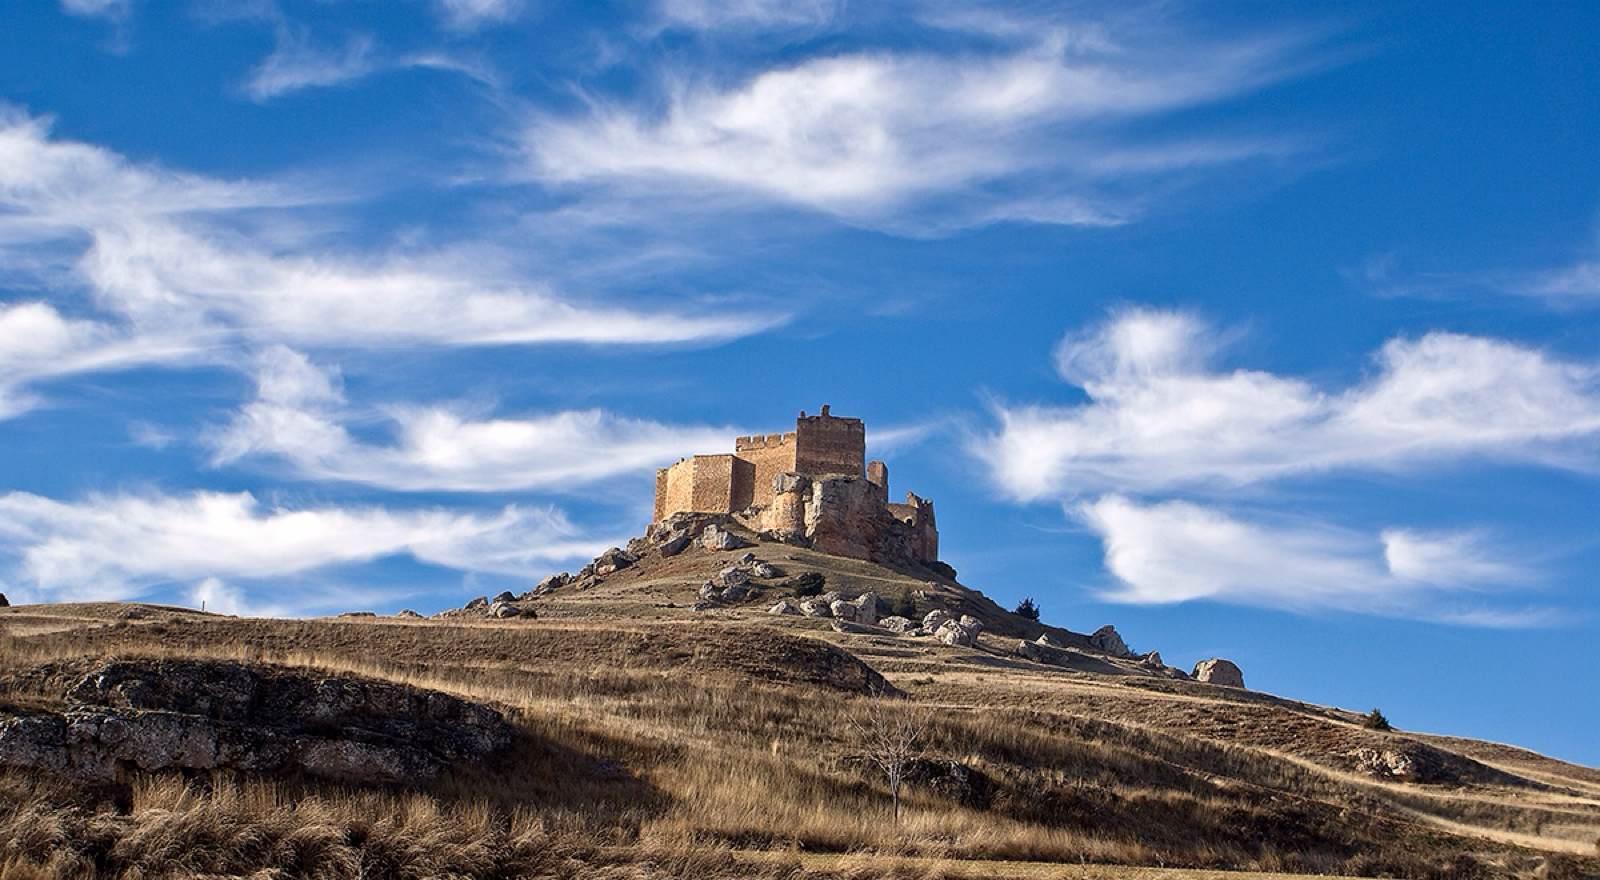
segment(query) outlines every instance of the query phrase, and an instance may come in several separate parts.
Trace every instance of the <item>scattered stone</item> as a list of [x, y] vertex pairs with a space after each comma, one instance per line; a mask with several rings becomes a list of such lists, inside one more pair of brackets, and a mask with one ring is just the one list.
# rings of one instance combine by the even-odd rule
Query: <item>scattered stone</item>
[[1222, 658], [1213, 658], [1198, 662], [1194, 668], [1192, 676], [1195, 681], [1230, 687], [1245, 688], [1242, 672], [1238, 666], [1230, 661]]
[[697, 612], [702, 612], [715, 609], [718, 606], [713, 602], [705, 601], [701, 601], [691, 605], [691, 610]]
[[748, 586], [741, 584], [737, 584], [723, 589], [718, 596], [721, 601], [729, 603], [742, 602], [750, 596], [751, 592]]
[[525, 608], [508, 602], [496, 602], [490, 607], [489, 616], [496, 619], [505, 619], [523, 617], [536, 618], [538, 614], [531, 608]]
[[697, 594], [702, 601], [711, 602], [720, 598], [721, 588], [713, 582], [707, 580], [699, 589]]
[[789, 598], [783, 598], [767, 610], [769, 614], [780, 615], [798, 615], [802, 613], [799, 607], [795, 601]]
[[1165, 665], [1158, 651], [1152, 651], [1140, 658], [1141, 665], [1158, 669], [1164, 668]]
[[412, 609], [406, 608], [408, 609], [403, 609], [396, 613], [396, 618], [415, 619], [424, 619], [422, 615]]
[[638, 560], [635, 556], [617, 547], [613, 547], [607, 550], [594, 560], [593, 567], [593, 573], [597, 576], [606, 576], [629, 567]]
[[532, 596], [541, 596], [568, 585], [572, 580], [572, 576], [565, 572], [553, 574], [541, 580], [531, 592]]
[[714, 581], [724, 587], [742, 586], [748, 584], [749, 576], [745, 571], [737, 567], [730, 566], [721, 570]]
[[798, 596], [814, 596], [820, 594], [826, 582], [826, 576], [820, 572], [812, 571], [806, 571], [782, 582], [776, 586], [792, 590]]
[[516, 601], [516, 596], [509, 591], [504, 591], [493, 598], [493, 603], [503, 603]]
[[854, 601], [856, 608], [855, 619], [858, 623], [873, 625], [878, 622], [877, 613], [877, 606], [878, 598], [876, 594], [871, 592], [865, 592]]
[[801, 611], [805, 616], [814, 617], [832, 617], [832, 611], [830, 605], [819, 598], [811, 598], [801, 601], [800, 606]]
[[843, 595], [840, 591], [834, 590], [821, 594], [820, 598], [825, 601], [830, 603], [841, 600], [845, 597]]
[[314, 777], [361, 784], [412, 784], [432, 779], [451, 764], [480, 760], [511, 745], [514, 731], [497, 710], [443, 693], [349, 676], [324, 676], [280, 667], [211, 660], [125, 660], [97, 665], [65, 691], [70, 705], [64, 712], [31, 712], [0, 717], [0, 764], [109, 783], [130, 769], [204, 771], [221, 769]]
[[739, 557], [739, 563], [747, 565], [757, 562], [757, 556], [752, 552], [747, 552]]
[[487, 596], [479, 596], [469, 601], [464, 607], [465, 610], [471, 611], [485, 608], [490, 604]]
[[946, 622], [950, 620], [950, 615], [942, 609], [934, 609], [924, 616], [922, 620], [922, 628], [931, 632], [935, 632]]
[[708, 524], [701, 535], [702, 546], [709, 550], [724, 551], [737, 549], [746, 546], [746, 542], [738, 536], [716, 524]]
[[878, 634], [878, 630], [873, 627], [868, 626], [855, 622], [850, 622], [838, 619], [834, 619], [831, 623], [833, 630], [840, 633], [864, 635], [873, 635]]
[[939, 641], [950, 646], [970, 647], [974, 644], [976, 633], [964, 627], [957, 621], [947, 619], [937, 629], [934, 634]]
[[1113, 625], [1106, 625], [1095, 631], [1089, 638], [1091, 645], [1100, 650], [1115, 657], [1124, 658], [1130, 658], [1134, 656]]
[[917, 624], [913, 621], [905, 617], [896, 615], [886, 617], [878, 621], [878, 625], [892, 632], [905, 634], [917, 628]]
[[980, 620], [970, 615], [963, 614], [959, 620], [959, 625], [966, 629], [972, 630], [975, 635], [984, 628], [984, 623]]
[[692, 540], [688, 534], [679, 534], [670, 538], [659, 546], [659, 552], [662, 557], [672, 557], [677, 555], [689, 546]]
[[1052, 648], [1063, 648], [1067, 646], [1051, 633], [1046, 632], [1041, 634], [1035, 642], [1039, 645]]
[[857, 606], [852, 603], [840, 599], [836, 599], [828, 604], [833, 618], [855, 622], [857, 619], [859, 610]]
[[751, 576], [761, 579], [772, 579], [780, 576], [781, 572], [769, 563], [758, 561], [751, 568], [750, 572]]

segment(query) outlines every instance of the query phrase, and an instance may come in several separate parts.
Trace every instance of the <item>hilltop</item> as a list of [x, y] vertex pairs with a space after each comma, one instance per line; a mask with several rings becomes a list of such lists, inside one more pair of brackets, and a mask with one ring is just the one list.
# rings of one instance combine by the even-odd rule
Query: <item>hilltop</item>
[[[935, 565], [887, 565], [767, 540], [723, 517], [683, 517], [580, 571], [519, 595], [440, 615], [282, 620], [239, 619], [172, 608], [121, 604], [24, 606], [0, 610], [0, 762], [0, 843], [6, 877], [229, 875], [271, 865], [275, 876], [830, 877], [1208, 877], [1295, 874], [1425, 877], [1584, 877], [1600, 875], [1600, 773], [1502, 745], [1365, 727], [1362, 714], [1204, 682], [1007, 612]], [[847, 604], [864, 594], [983, 621], [970, 646], [856, 621], [771, 612], [796, 593], [838, 592]], [[861, 729], [879, 710], [920, 724], [919, 756], [907, 767], [904, 817], [893, 820], [885, 777], [866, 762]], [[89, 754], [112, 769], [85, 787], [72, 762]], [[237, 687], [161, 687], [178, 671]], [[240, 743], [273, 743], [278, 762], [265, 770]], [[407, 718], [432, 705], [422, 753]], [[1060, 646], [1039, 662], [1020, 649], [1043, 636]], [[265, 694], [285, 709], [263, 716], [225, 707], [259, 705]], [[721, 579], [743, 587], [727, 599], [702, 595]]]

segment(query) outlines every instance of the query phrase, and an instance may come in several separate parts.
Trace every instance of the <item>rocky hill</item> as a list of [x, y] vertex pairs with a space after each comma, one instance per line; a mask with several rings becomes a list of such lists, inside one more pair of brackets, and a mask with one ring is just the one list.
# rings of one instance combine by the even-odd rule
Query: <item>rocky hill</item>
[[[0, 876], [547, 877], [1260, 877], [1302, 874], [1435, 878], [1600, 876], [1600, 772], [1500, 745], [1386, 729], [1357, 713], [1250, 691], [1225, 660], [1182, 671], [1130, 651], [1113, 629], [1079, 634], [1010, 614], [936, 564], [883, 565], [764, 539], [725, 517], [680, 515], [579, 571], [432, 617], [357, 615], [318, 620], [253, 620], [131, 604], [24, 606], [0, 609]], [[908, 741], [887, 775], [884, 742]], [[904, 781], [896, 819], [891, 779]]]

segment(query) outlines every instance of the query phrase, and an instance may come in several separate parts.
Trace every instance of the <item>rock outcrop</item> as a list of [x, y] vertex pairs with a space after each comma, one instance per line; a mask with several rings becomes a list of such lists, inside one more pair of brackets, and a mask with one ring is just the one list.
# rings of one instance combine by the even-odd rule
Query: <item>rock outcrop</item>
[[433, 778], [449, 765], [480, 760], [510, 745], [514, 731], [496, 709], [437, 692], [349, 676], [323, 676], [280, 667], [205, 660], [131, 660], [106, 662], [78, 675], [47, 666], [39, 675], [48, 682], [67, 676], [64, 710], [0, 714], [0, 765], [68, 773], [86, 780], [111, 781], [131, 767], [147, 771], [228, 769], [275, 774], [294, 773], [353, 783], [413, 783]]
[[1089, 638], [1091, 645], [1109, 655], [1120, 658], [1133, 658], [1133, 654], [1113, 625], [1106, 625], [1096, 630]]
[[1222, 658], [1213, 658], [1197, 662], [1191, 675], [1194, 681], [1244, 689], [1245, 685], [1240, 668], [1230, 661]]

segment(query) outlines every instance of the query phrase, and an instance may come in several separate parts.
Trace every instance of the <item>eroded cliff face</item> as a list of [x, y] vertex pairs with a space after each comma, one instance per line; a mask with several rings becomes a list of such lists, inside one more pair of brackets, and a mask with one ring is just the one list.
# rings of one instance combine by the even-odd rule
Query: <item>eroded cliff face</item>
[[931, 563], [936, 561], [937, 537], [931, 515], [910, 522], [899, 520], [884, 501], [881, 487], [863, 477], [838, 475], [814, 478], [788, 472], [775, 478], [773, 503], [756, 512], [746, 521], [751, 527], [782, 540], [802, 540], [820, 552], [883, 563]]

